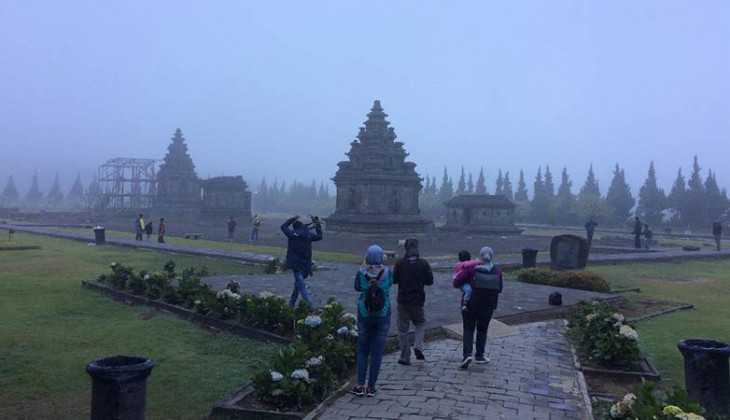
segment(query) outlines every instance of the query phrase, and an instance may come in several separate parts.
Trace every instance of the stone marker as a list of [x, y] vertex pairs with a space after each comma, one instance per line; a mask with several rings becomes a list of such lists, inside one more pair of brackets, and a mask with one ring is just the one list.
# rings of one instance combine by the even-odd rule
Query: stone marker
[[575, 235], [565, 234], [567, 235], [559, 235], [552, 238], [550, 249], [551, 264], [551, 268], [556, 270], [569, 269], [581, 269], [585, 267], [587, 263], [589, 249], [586, 239]]

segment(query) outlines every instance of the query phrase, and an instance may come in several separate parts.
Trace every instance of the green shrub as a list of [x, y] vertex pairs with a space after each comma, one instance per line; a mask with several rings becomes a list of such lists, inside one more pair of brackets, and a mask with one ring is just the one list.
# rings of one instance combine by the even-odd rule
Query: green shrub
[[675, 388], [668, 393], [658, 390], [653, 382], [645, 382], [637, 387], [634, 393], [627, 394], [620, 400], [615, 402], [602, 417], [606, 419], [658, 420], [693, 419], [702, 419], [701, 414], [704, 410], [699, 404], [690, 400], [686, 392], [680, 388]]
[[141, 271], [137, 274], [132, 276], [129, 280], [128, 286], [131, 293], [137, 295], [144, 295], [146, 291], [146, 283], [145, 279], [147, 272], [145, 271]]
[[293, 330], [294, 316], [294, 309], [291, 308], [286, 300], [269, 292], [262, 292], [258, 296], [250, 294], [243, 295], [239, 302], [240, 321], [244, 324], [252, 327], [262, 329], [286, 336], [291, 335]]
[[624, 323], [624, 316], [616, 311], [611, 305], [603, 302], [594, 301], [589, 303], [581, 302], [575, 307], [569, 316], [569, 324], [568, 335], [576, 346], [579, 353], [592, 362], [608, 367], [629, 366], [637, 362], [640, 356], [638, 344], [638, 333], [630, 326]]
[[127, 286], [128, 282], [130, 278], [133, 274], [133, 269], [124, 265], [114, 262], [110, 264], [112, 270], [112, 274], [108, 277], [108, 281], [111, 286], [117, 289], [124, 290]]
[[520, 270], [516, 279], [526, 283], [547, 285], [551, 286], [601, 292], [606, 292], [610, 291], [610, 287], [606, 280], [594, 273], [590, 272], [562, 271], [553, 271], [548, 269], [534, 268]]
[[144, 278], [146, 285], [146, 294], [148, 298], [153, 299], [160, 299], [166, 292], [169, 287], [170, 289], [170, 282], [169, 273], [165, 272], [161, 272], [157, 272], [149, 273], [144, 276]]

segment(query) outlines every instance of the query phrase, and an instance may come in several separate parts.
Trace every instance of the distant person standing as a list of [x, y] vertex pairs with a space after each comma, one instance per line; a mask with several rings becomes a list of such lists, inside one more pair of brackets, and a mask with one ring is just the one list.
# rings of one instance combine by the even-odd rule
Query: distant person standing
[[406, 239], [405, 244], [405, 256], [395, 263], [393, 271], [393, 283], [398, 285], [397, 301], [398, 327], [401, 353], [398, 363], [404, 365], [410, 365], [411, 347], [408, 333], [412, 322], [415, 330], [415, 337], [413, 349], [416, 359], [421, 361], [425, 360], [423, 349], [425, 326], [424, 304], [426, 296], [424, 286], [433, 286], [433, 275], [431, 267], [427, 261], [420, 258], [417, 239]]
[[164, 218], [160, 218], [158, 228], [158, 243], [165, 243], [164, 237], [166, 233], [166, 225], [165, 220]]
[[143, 235], [145, 231], [145, 224], [143, 216], [143, 214], [139, 214], [138, 218], [135, 221], [135, 234], [136, 232], [135, 240], [140, 241], [144, 240], [143, 239]]
[[[292, 270], [294, 279], [294, 288], [291, 295], [289, 303], [291, 307], [295, 306], [299, 295], [301, 295], [303, 300], [312, 305], [311, 298], [306, 286], [305, 279], [312, 275], [312, 242], [320, 241], [323, 237], [321, 224], [318, 217], [312, 216], [312, 224], [306, 225], [299, 220], [299, 216], [294, 216], [285, 221], [281, 226], [282, 231], [288, 239], [286, 261], [287, 267]], [[309, 226], [314, 226], [314, 233], [310, 227]]]
[[153, 224], [152, 222], [148, 222], [145, 226], [145, 232], [147, 241], [149, 241], [152, 234], [153, 234], [154, 230]]
[[634, 246], [637, 250], [638, 249], [642, 248], [641, 240], [642, 230], [643, 225], [641, 221], [638, 216], [635, 219], [633, 231], [634, 237]]
[[230, 217], [227, 223], [227, 226], [228, 240], [232, 242], [234, 240], [236, 225], [237, 227], [237, 222], [235, 221], [233, 217]]
[[721, 251], [721, 247], [722, 233], [723, 228], [722, 223], [718, 220], [716, 220], [712, 225], [712, 232], [716, 243], [716, 247], [717, 251]]
[[593, 217], [591, 217], [585, 225], [586, 235], [588, 245], [589, 250], [591, 247], [595, 229], [598, 224], [598, 223], [594, 221]]
[[262, 217], [257, 214], [256, 213], [252, 219], [252, 227], [250, 237], [250, 242], [254, 242], [258, 240], [259, 232], [262, 222]]
[[653, 233], [651, 229], [648, 224], [644, 224], [644, 228], [643, 233], [645, 241], [645, 249], [649, 250], [651, 247], [652, 242], [653, 238]]

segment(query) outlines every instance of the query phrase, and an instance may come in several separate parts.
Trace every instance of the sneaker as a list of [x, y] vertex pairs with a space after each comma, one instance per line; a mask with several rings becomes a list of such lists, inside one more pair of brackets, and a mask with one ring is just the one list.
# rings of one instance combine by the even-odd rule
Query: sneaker
[[420, 349], [416, 348], [414, 348], [414, 352], [416, 359], [420, 361], [424, 361], [425, 359], [424, 353]]
[[476, 356], [475, 359], [475, 363], [480, 364], [486, 364], [490, 362], [490, 359], [486, 357], [482, 356]]
[[367, 389], [367, 397], [375, 397], [377, 393], [377, 389], [373, 386], [373, 387], [368, 386]]
[[472, 361], [474, 359], [470, 356], [469, 356], [465, 358], [464, 358], [460, 365], [460, 368], [463, 369], [467, 369]]
[[396, 362], [399, 364], [406, 366], [410, 366], [411, 364], [411, 362], [406, 360], [402, 360], [400, 359]]
[[356, 396], [361, 397], [363, 397], [365, 394], [365, 387], [361, 385], [356, 385], [358, 386], [353, 387], [351, 391], [349, 392]]

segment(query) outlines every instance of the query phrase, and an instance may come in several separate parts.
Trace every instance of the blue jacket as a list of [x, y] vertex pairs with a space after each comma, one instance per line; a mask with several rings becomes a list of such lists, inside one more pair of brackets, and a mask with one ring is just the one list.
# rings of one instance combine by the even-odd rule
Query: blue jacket
[[315, 224], [315, 233], [308, 227], [304, 226], [296, 230], [291, 226], [296, 219], [291, 218], [281, 225], [281, 229], [288, 239], [286, 260], [286, 264], [289, 269], [303, 273], [305, 278], [312, 274], [312, 242], [318, 241], [323, 238], [321, 226]]
[[358, 314], [360, 318], [375, 317], [380, 317], [389, 316], [391, 304], [390, 297], [390, 289], [393, 283], [393, 278], [392, 271], [386, 267], [383, 267], [384, 272], [379, 281], [377, 286], [383, 290], [385, 300], [385, 304], [382, 310], [378, 313], [374, 315], [369, 314], [365, 304], [365, 299], [367, 291], [369, 287], [368, 273], [366, 268], [361, 269], [356, 273], [354, 285], [356, 291], [361, 292], [358, 298], [357, 307], [358, 305]]

